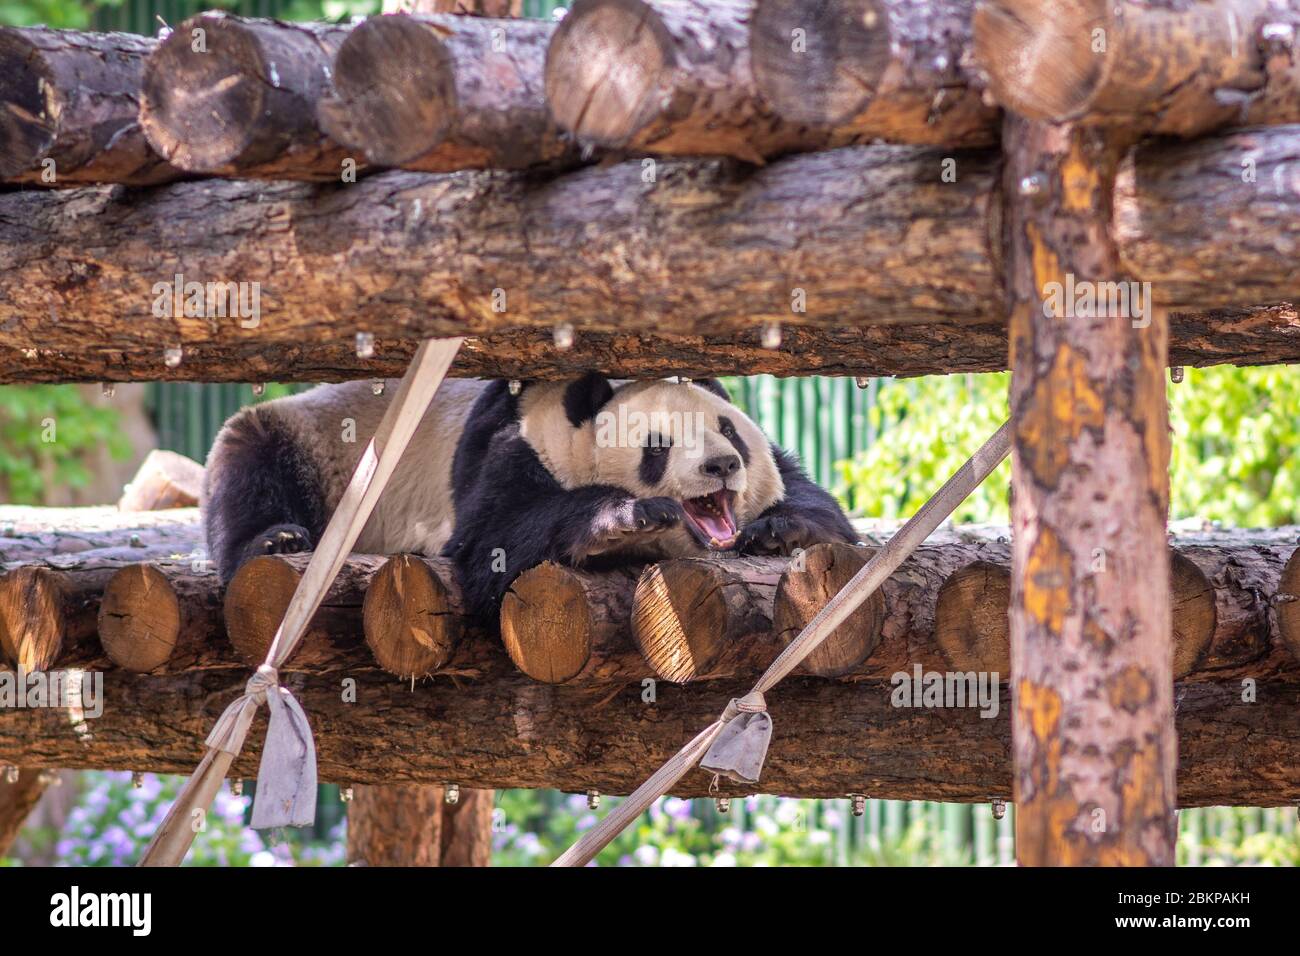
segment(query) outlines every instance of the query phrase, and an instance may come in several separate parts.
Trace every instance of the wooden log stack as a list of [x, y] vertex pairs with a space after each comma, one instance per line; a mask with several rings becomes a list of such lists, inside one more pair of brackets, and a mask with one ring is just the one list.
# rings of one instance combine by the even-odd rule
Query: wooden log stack
[[[640, 761], [676, 747], [679, 722], [755, 677], [870, 554], [870, 548], [820, 545], [795, 559], [714, 557], [663, 562], [636, 573], [589, 574], [545, 564], [518, 578], [501, 610], [501, 637], [475, 628], [462, 618], [455, 582], [444, 559], [353, 555], [313, 620], [306, 640], [282, 670], [313, 716], [326, 778], [351, 783], [403, 780], [472, 786], [555, 785], [617, 793], [635, 783]], [[261, 659], [308, 556], [267, 556], [247, 563], [224, 593], [197, 548], [193, 511], [119, 516], [118, 527], [82, 533], [99, 547], [56, 554], [70, 532], [38, 531], [31, 517], [14, 523], [50, 549], [43, 556], [28, 550], [0, 578], [0, 653], [10, 666], [102, 670], [112, 705], [101, 719], [114, 730], [73, 746], [56, 726], [17, 712], [0, 713], [0, 762], [29, 766], [114, 766], [150, 770], [179, 770], [196, 744], [183, 729], [205, 719], [202, 700], [217, 700]], [[1006, 697], [1010, 546], [996, 528], [972, 535], [945, 530], [921, 548], [801, 671], [775, 718], [799, 741], [830, 713], [862, 717], [884, 735], [868, 755], [860, 744], [848, 745], [833, 766], [798, 782], [807, 762], [781, 744], [773, 778], [779, 791], [824, 796], [867, 788], [884, 795], [976, 800], [1008, 791], [1005, 757], [968, 771], [934, 758], [902, 772], [901, 751], [952, 747], [970, 735], [973, 749], [1005, 747], [1006, 701], [1000, 726], [950, 709], [903, 719], [888, 700], [901, 674], [996, 674]], [[1177, 694], [1190, 703], [1182, 738], [1193, 783], [1182, 799], [1195, 802], [1284, 802], [1300, 794], [1300, 776], [1275, 774], [1276, 749], [1235, 744], [1231, 772], [1205, 742], [1188, 742], [1188, 733], [1208, 733], [1223, 745], [1244, 727], [1296, 730], [1288, 694], [1300, 695], [1300, 635], [1287, 588], [1300, 590], [1297, 528], [1179, 535], [1172, 549]], [[339, 680], [353, 679], [368, 714], [375, 706], [456, 740], [482, 720], [488, 749], [429, 753], [395, 731], [394, 746], [408, 763], [401, 771], [362, 741], [337, 705]], [[521, 740], [544, 741], [558, 762], [548, 770], [497, 734], [489, 707], [519, 707]], [[1239, 767], [1271, 768], [1279, 787], [1270, 792], [1231, 776]], [[1239, 688], [1246, 677], [1268, 686], [1268, 706], [1240, 704]], [[637, 714], [642, 697], [671, 704], [672, 721]], [[612, 700], [611, 724], [600, 731], [585, 711]], [[186, 716], [178, 723], [156, 719], [179, 702]], [[153, 533], [159, 544], [133, 549], [128, 539]], [[562, 718], [576, 721], [559, 739], [548, 737]], [[150, 747], [121, 744], [127, 729]], [[109, 525], [102, 511], [87, 515], [88, 525]], [[474, 762], [485, 751], [501, 761], [493, 767]]]

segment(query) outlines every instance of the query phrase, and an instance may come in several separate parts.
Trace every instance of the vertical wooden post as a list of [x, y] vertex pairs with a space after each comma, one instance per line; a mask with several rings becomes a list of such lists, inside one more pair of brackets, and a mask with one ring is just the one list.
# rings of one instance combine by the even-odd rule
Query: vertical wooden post
[[355, 787], [353, 800], [348, 809], [347, 858], [350, 865], [387, 866], [450, 867], [490, 865], [492, 846], [492, 818], [496, 791], [461, 789], [457, 804], [446, 804], [444, 787], [424, 784], [387, 784]]
[[[1013, 440], [1013, 581], [1011, 611], [1014, 763], [1018, 858], [1026, 865], [1173, 865], [1176, 741], [1173, 723], [1171, 613], [1166, 537], [1169, 443], [1164, 377], [1167, 354], [1167, 315], [1151, 305], [1149, 292], [1123, 283], [1111, 227], [1113, 182], [1126, 145], [1116, 132], [1007, 119], [1004, 135], [1007, 251]], [[1088, 291], [1101, 298], [1089, 309]]]
[[23, 826], [27, 818], [48, 786], [40, 771], [33, 769], [20, 769], [16, 781], [9, 782], [5, 767], [0, 772], [0, 859], [4, 858]]

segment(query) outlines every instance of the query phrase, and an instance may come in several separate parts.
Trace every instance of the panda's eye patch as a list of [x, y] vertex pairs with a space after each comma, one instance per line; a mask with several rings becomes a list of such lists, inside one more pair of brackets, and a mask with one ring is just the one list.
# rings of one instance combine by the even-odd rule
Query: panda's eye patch
[[747, 444], [740, 436], [731, 419], [725, 416], [719, 416], [718, 420], [720, 433], [729, 441], [737, 451], [745, 465], [749, 466], [749, 450]]
[[671, 445], [671, 436], [663, 436], [656, 434], [650, 434], [642, 448], [642, 457], [638, 471], [641, 481], [650, 487], [659, 483], [665, 475], [668, 463], [668, 452]]

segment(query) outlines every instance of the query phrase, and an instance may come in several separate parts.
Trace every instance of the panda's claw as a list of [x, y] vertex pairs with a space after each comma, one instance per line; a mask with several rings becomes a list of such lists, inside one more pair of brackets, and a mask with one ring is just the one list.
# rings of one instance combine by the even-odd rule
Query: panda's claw
[[311, 534], [301, 526], [289, 524], [281, 524], [267, 529], [255, 537], [249, 544], [244, 552], [247, 557], [262, 555], [297, 553], [312, 550]]
[[682, 512], [679, 503], [674, 499], [666, 497], [641, 498], [634, 502], [632, 510], [632, 523], [634, 531], [639, 532], [663, 530], [674, 526], [682, 520]]

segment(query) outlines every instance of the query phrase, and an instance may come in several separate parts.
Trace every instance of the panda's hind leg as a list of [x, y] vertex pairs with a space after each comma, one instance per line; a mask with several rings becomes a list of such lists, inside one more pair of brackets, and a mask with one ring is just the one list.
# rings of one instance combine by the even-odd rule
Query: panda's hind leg
[[230, 420], [222, 430], [208, 458], [205, 480], [203, 516], [208, 548], [223, 583], [228, 583], [240, 566], [255, 556], [310, 551], [318, 541], [326, 523], [327, 511], [318, 470], [299, 436], [268, 405], [246, 409]]

